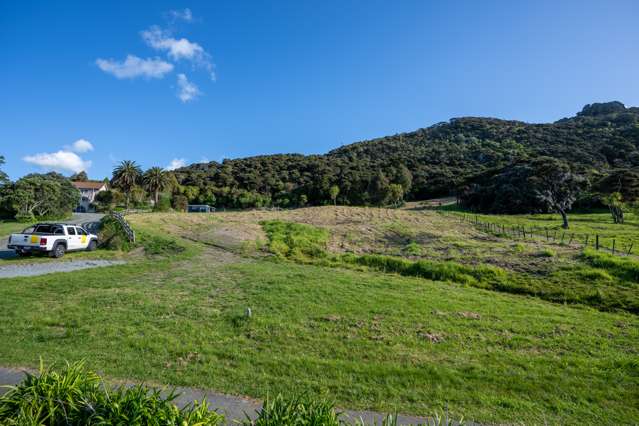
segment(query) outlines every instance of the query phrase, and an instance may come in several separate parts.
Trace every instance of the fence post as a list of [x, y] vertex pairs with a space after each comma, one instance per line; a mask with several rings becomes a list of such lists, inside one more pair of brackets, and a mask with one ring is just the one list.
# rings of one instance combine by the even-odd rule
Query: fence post
[[589, 235], [590, 234], [586, 234], [585, 246], [586, 247], [588, 247]]
[[547, 227], [546, 229], [546, 238], [548, 242], [549, 239], [549, 232]]
[[615, 239], [613, 239], [612, 244], [612, 253], [614, 256], [615, 252]]
[[599, 236], [597, 233], [596, 237], [596, 241], [595, 246], [596, 250], [599, 250]]
[[630, 247], [628, 250], [627, 255], [630, 255], [634, 244], [634, 242], [631, 242]]

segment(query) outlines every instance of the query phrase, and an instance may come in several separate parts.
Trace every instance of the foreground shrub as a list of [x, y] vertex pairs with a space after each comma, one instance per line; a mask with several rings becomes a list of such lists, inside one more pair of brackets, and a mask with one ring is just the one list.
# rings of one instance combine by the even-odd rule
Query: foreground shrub
[[131, 249], [132, 245], [129, 241], [126, 233], [121, 224], [114, 218], [110, 215], [106, 215], [101, 220], [98, 238], [101, 247], [112, 250], [118, 250], [127, 251]]
[[205, 404], [192, 404], [180, 409], [172, 403], [178, 395], [172, 393], [165, 398], [159, 391], [140, 386], [129, 388], [121, 387], [111, 391], [98, 375], [86, 370], [83, 363], [74, 363], [65, 367], [59, 372], [41, 365], [39, 375], [30, 375], [19, 385], [12, 388], [0, 398], [0, 425], [151, 425], [222, 425], [224, 417], [209, 409]]
[[[288, 398], [279, 395], [274, 398], [265, 401], [255, 420], [248, 418], [242, 426], [344, 426], [353, 424], [340, 412], [336, 411], [333, 403], [325, 400], [318, 400], [303, 396]], [[456, 421], [450, 420], [447, 411], [443, 417], [437, 414], [425, 422], [422, 426], [450, 426], [454, 425], [463, 426], [463, 420]], [[371, 425], [387, 426], [401, 426], [396, 415], [388, 415], [379, 422]], [[361, 419], [356, 419], [356, 426], [365, 426], [370, 425]]]
[[303, 426], [307, 425], [328, 426], [339, 426], [343, 424], [334, 408], [333, 404], [329, 402], [321, 400], [316, 400], [303, 396], [286, 399], [281, 394], [273, 399], [267, 399], [264, 403], [262, 409], [258, 411], [258, 417], [254, 420], [249, 419], [243, 424], [246, 426]]

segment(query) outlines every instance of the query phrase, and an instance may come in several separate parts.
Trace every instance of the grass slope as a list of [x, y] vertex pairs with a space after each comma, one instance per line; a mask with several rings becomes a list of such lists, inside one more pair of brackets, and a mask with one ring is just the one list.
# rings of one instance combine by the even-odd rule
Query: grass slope
[[[143, 257], [129, 264], [106, 269], [0, 281], [0, 365], [35, 366], [41, 356], [47, 361], [86, 359], [89, 367], [112, 377], [210, 388], [229, 393], [263, 397], [277, 393], [306, 392], [334, 397], [341, 406], [425, 414], [439, 410], [447, 404], [453, 415], [486, 422], [614, 423], [623, 424], [639, 422], [639, 362], [639, 320], [634, 315], [558, 305], [535, 299], [409, 277], [221, 255], [217, 249], [179, 239], [178, 243], [186, 248], [174, 261], [160, 256]], [[136, 221], [143, 232], [152, 233], [158, 215]], [[250, 320], [243, 316], [247, 306], [254, 312]]]
[[[574, 244], [583, 245], [586, 241], [586, 235], [588, 235], [588, 246], [592, 247], [595, 243], [595, 234], [600, 236], [600, 244], [608, 249], [612, 248], [612, 239], [616, 240], [616, 249], [624, 252], [632, 247], [632, 254], [639, 254], [639, 217], [630, 213], [625, 213], [625, 224], [614, 224], [609, 212], [599, 212], [597, 213], [577, 213], [569, 214], [570, 227], [568, 231], [561, 228], [561, 217], [557, 214], [509, 215], [483, 215], [467, 214], [467, 217], [474, 219], [476, 217], [481, 221], [504, 225], [515, 225], [524, 226], [528, 229], [533, 228], [538, 229], [542, 234], [547, 228], [550, 232], [550, 236], [555, 235], [558, 239], [564, 231], [566, 235], [565, 242], [569, 240], [571, 234], [575, 235]], [[465, 214], [458, 212], [454, 214]]]

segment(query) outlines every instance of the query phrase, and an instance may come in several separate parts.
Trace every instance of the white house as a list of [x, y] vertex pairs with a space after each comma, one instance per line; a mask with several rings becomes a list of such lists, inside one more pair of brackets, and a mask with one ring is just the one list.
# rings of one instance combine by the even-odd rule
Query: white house
[[104, 182], [92, 181], [75, 181], [71, 183], [80, 191], [81, 195], [81, 200], [79, 205], [76, 209], [77, 212], [92, 212], [96, 210], [92, 205], [95, 199], [96, 194], [102, 191], [107, 190], [107, 186]]

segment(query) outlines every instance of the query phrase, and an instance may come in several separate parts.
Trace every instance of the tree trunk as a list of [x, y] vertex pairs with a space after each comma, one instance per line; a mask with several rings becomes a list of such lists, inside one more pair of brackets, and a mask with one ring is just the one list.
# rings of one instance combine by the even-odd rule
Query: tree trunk
[[156, 188], [154, 196], [155, 205], [156, 209], [158, 204], [159, 198], [159, 192]]
[[613, 218], [613, 222], [617, 224], [621, 224], [624, 223], [624, 217], [622, 208], [615, 206], [610, 206], [609, 208], [611, 212], [611, 214]]
[[559, 210], [559, 212], [562, 217], [563, 222], [562, 227], [562, 228], [567, 229], [569, 228], [569, 224], [566, 212], [563, 210]]

